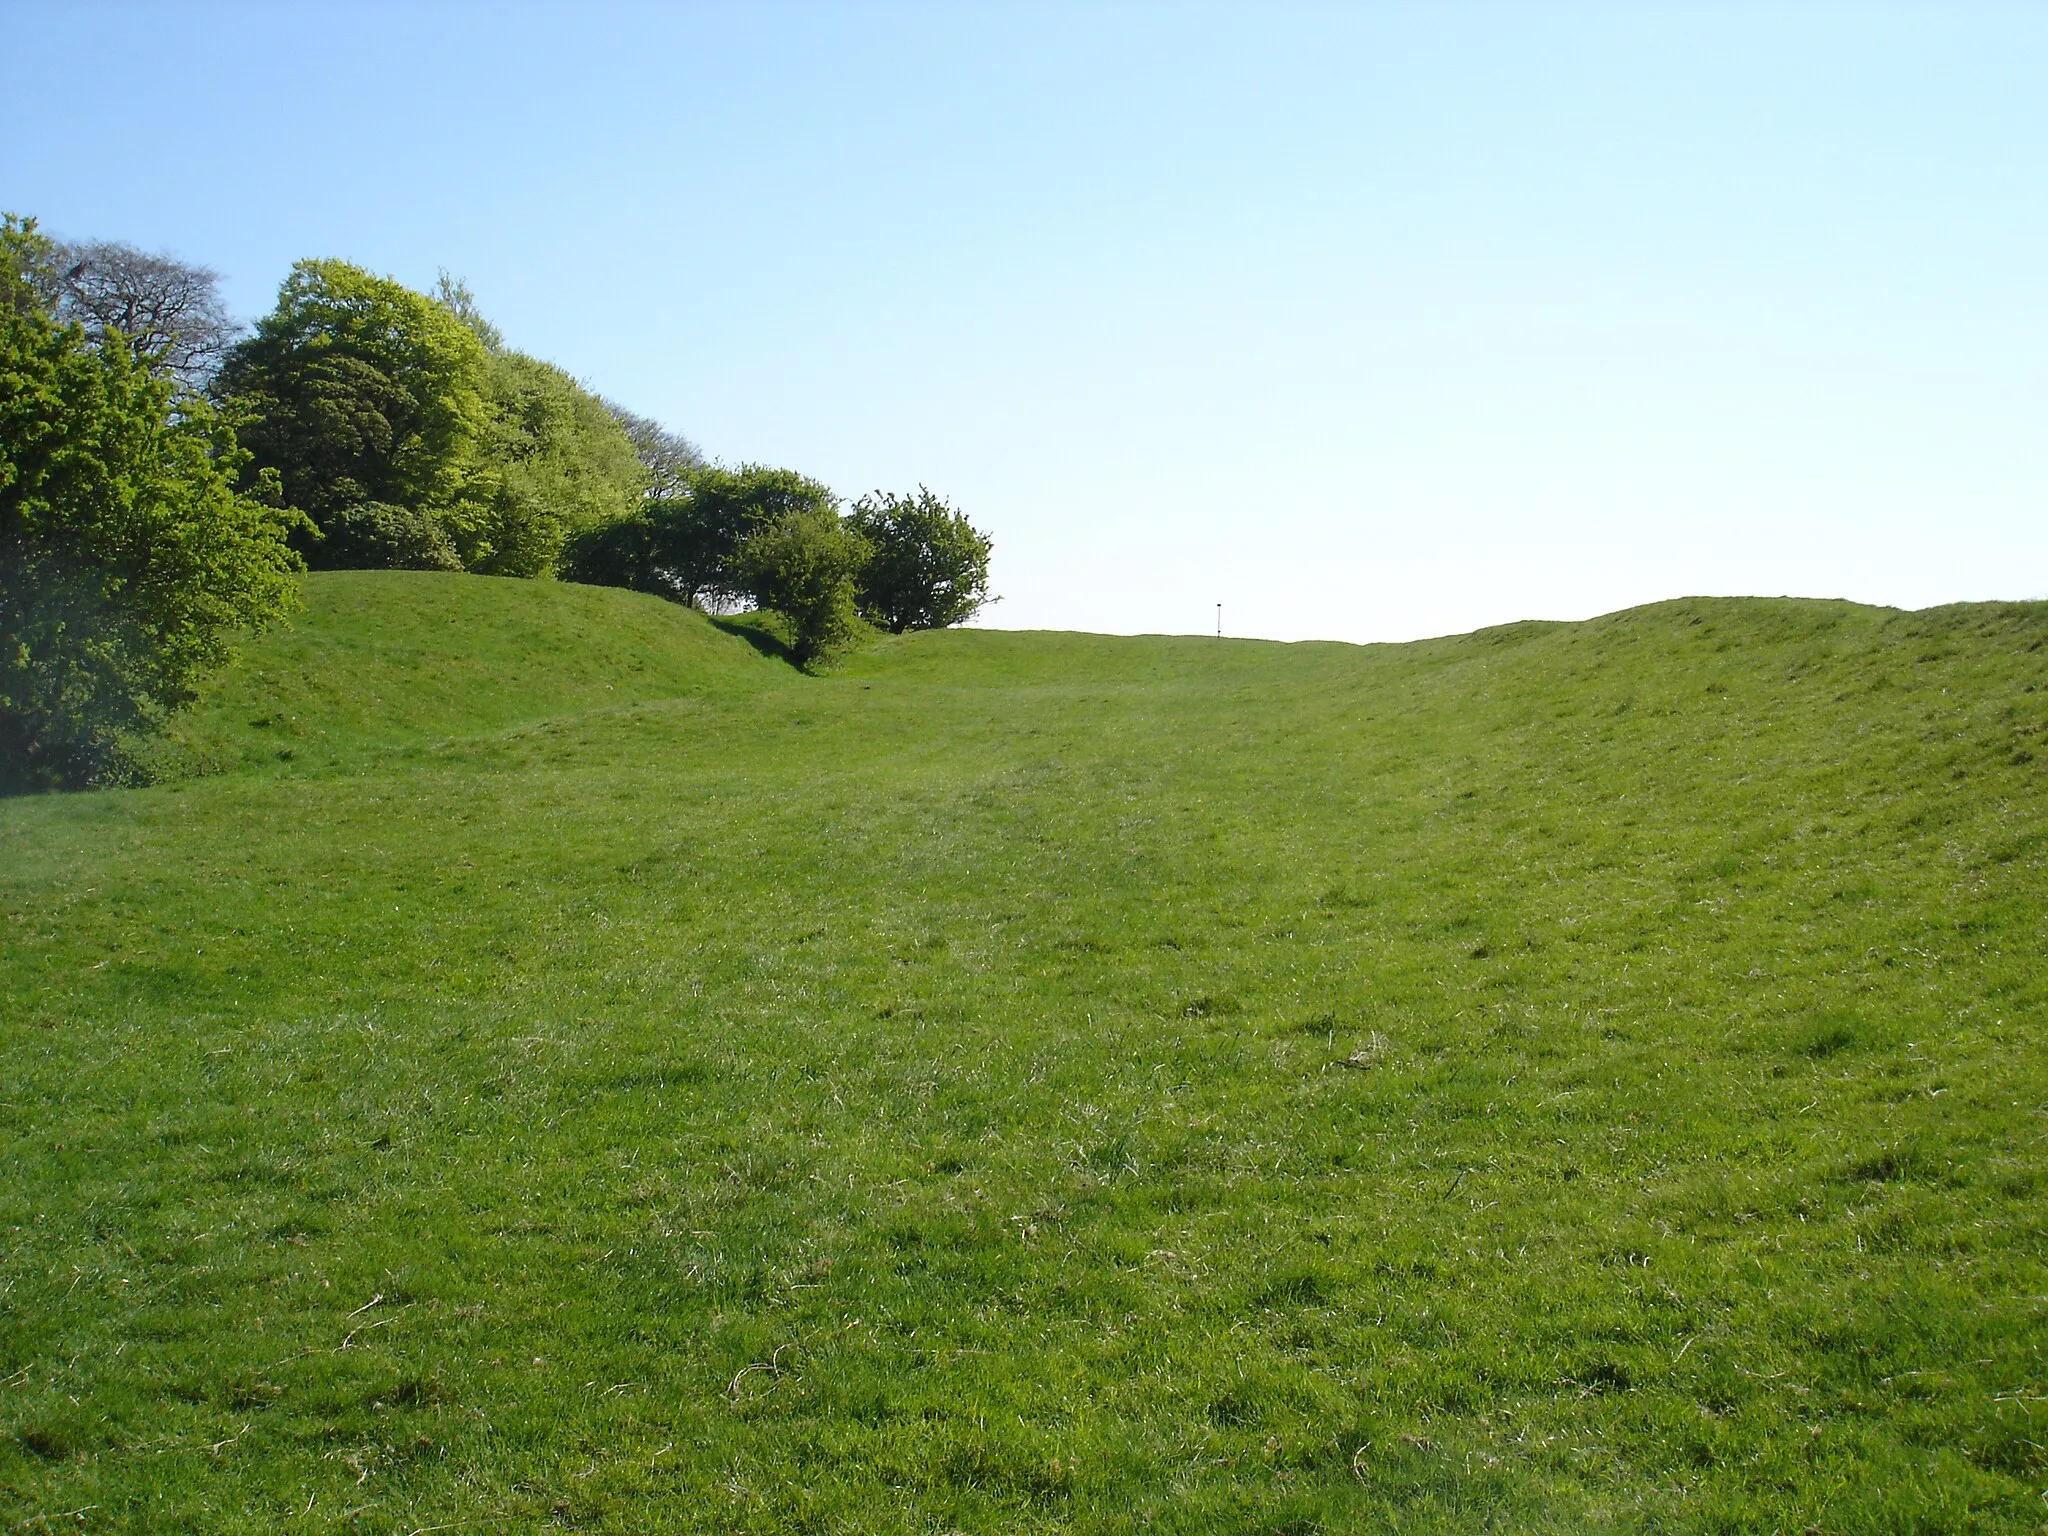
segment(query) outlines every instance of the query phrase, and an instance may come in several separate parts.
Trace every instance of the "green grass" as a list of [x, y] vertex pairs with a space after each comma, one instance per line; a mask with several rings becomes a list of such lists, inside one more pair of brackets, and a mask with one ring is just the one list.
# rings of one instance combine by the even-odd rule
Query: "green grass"
[[1895, 613], [1821, 601], [1701, 601], [1385, 648], [954, 631], [889, 641], [811, 680], [690, 614], [624, 594], [456, 577], [318, 576], [301, 629], [256, 646], [179, 749], [234, 769], [155, 788], [0, 802], [0, 1520], [8, 1529], [161, 1531], [1999, 1532], [2043, 1529], [2048, 1437], [2048, 966], [2048, 604]]
[[469, 576], [367, 572], [311, 579], [311, 609], [291, 628], [266, 637], [213, 682], [200, 706], [175, 718], [164, 743], [151, 754], [167, 776], [278, 761], [334, 766], [378, 749], [416, 747], [641, 701], [752, 692], [789, 679], [747, 644], [666, 603], [644, 602], [604, 588]]

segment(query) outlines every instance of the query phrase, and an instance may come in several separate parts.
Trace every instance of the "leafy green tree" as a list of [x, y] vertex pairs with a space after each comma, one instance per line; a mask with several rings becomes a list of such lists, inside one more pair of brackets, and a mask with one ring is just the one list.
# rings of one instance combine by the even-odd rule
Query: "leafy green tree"
[[505, 350], [503, 333], [484, 316], [466, 280], [455, 278], [444, 268], [439, 271], [433, 298], [467, 327], [476, 336], [487, 352], [494, 353]]
[[125, 344], [95, 345], [80, 325], [57, 326], [34, 277], [50, 253], [32, 221], [9, 216], [0, 221], [0, 661], [0, 780], [13, 788], [81, 784], [123, 777], [126, 741], [192, 699], [196, 680], [226, 659], [234, 632], [279, 619], [296, 600], [299, 562], [285, 541], [297, 518], [237, 493], [236, 478], [244, 463], [228, 417], [148, 371]]
[[837, 500], [823, 484], [792, 470], [747, 463], [736, 471], [714, 466], [692, 476], [687, 493], [666, 523], [670, 533], [658, 552], [662, 570], [695, 601], [707, 597], [716, 602], [758, 596], [752, 574], [737, 562], [741, 545], [755, 532], [789, 518], [810, 515], [837, 520]]
[[562, 571], [571, 579], [656, 593], [693, 606], [717, 606], [750, 596], [748, 583], [736, 564], [739, 548], [752, 533], [790, 514], [817, 512], [836, 518], [836, 500], [825, 486], [796, 472], [749, 464], [735, 470], [713, 465], [690, 474], [681, 494], [649, 499], [627, 520], [590, 531], [577, 539], [566, 553]]
[[550, 575], [572, 534], [621, 520], [635, 512], [650, 479], [632, 440], [606, 404], [559, 368], [510, 349], [491, 355], [489, 368], [490, 430], [484, 456], [491, 487], [475, 543], [481, 554], [470, 566], [491, 574], [529, 576]]
[[688, 602], [687, 597], [662, 578], [656, 557], [660, 533], [655, 525], [656, 508], [649, 506], [614, 522], [583, 530], [571, 536], [562, 553], [558, 569], [563, 579], [586, 584], [619, 587]]
[[[337, 513], [376, 504], [400, 508], [437, 522], [468, 565], [491, 558], [488, 507], [496, 487], [483, 462], [492, 424], [489, 355], [472, 330], [435, 300], [339, 260], [298, 262], [282, 286], [276, 307], [229, 356], [214, 383], [217, 396], [234, 399], [252, 418], [241, 434], [255, 469], [275, 472], [287, 504], [304, 511], [323, 534]], [[336, 563], [316, 539], [306, 552], [316, 566]]]
[[488, 356], [489, 431], [481, 454], [489, 495], [479, 538], [472, 539], [474, 569], [498, 575], [536, 576], [554, 573], [565, 544], [577, 533], [628, 517], [648, 490], [651, 475], [628, 420], [561, 369], [508, 347], [501, 331], [484, 316], [468, 283], [441, 271], [433, 299], [474, 335]]
[[914, 497], [877, 491], [855, 503], [847, 521], [873, 546], [873, 556], [862, 571], [855, 591], [862, 616], [894, 633], [951, 626], [966, 621], [990, 601], [987, 592], [991, 541], [942, 499], [921, 485]]
[[442, 273], [436, 297], [421, 294], [340, 261], [301, 261], [281, 290], [278, 306], [230, 356], [216, 388], [244, 402], [257, 420], [247, 436], [258, 465], [278, 472], [287, 501], [311, 514], [321, 536], [306, 552], [315, 565], [466, 569], [515, 577], [549, 575], [572, 534], [631, 515], [649, 481], [632, 441], [606, 405], [560, 369], [506, 347], [501, 333], [482, 316], [467, 285]]
[[460, 572], [465, 566], [444, 522], [431, 514], [383, 503], [367, 502], [330, 511], [318, 547], [321, 566], [331, 569], [379, 569]]
[[788, 622], [794, 661], [806, 669], [848, 647], [861, 632], [854, 596], [856, 578], [871, 552], [870, 545], [826, 504], [783, 511], [744, 538], [735, 554], [734, 569], [748, 594], [763, 608], [773, 609]]

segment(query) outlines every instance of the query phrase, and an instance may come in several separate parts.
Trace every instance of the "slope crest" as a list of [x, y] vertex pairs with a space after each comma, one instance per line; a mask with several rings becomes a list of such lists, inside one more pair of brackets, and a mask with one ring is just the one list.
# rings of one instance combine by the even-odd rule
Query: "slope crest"
[[785, 684], [791, 672], [696, 612], [643, 594], [578, 584], [425, 572], [341, 571], [312, 573], [305, 580], [305, 607], [289, 626], [255, 638], [170, 730], [158, 767], [170, 771], [217, 771], [260, 762], [326, 760], [498, 731], [546, 719], [659, 699], [741, 695]]

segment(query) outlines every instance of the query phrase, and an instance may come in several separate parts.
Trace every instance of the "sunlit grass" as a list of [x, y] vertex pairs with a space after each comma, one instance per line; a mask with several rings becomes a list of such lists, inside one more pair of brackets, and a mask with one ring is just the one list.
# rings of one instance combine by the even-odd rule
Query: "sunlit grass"
[[1395, 648], [958, 632], [889, 641], [811, 680], [688, 614], [626, 594], [468, 578], [322, 576], [304, 627], [256, 651], [183, 735], [188, 759], [241, 766], [153, 789], [1, 803], [0, 1520], [86, 1529], [912, 1531], [2035, 1530], [2048, 1477], [2044, 1172], [2044, 606], [1894, 614], [1834, 603], [1701, 601]]

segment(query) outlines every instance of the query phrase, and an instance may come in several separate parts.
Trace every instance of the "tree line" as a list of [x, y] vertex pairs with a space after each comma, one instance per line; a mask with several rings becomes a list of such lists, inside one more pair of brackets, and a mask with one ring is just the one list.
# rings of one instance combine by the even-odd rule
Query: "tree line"
[[429, 294], [339, 260], [301, 260], [284, 280], [274, 308], [246, 332], [228, 317], [211, 270], [110, 242], [57, 243], [24, 217], [0, 218], [0, 788], [110, 781], [133, 769], [123, 745], [192, 699], [196, 681], [225, 658], [231, 637], [287, 615], [300, 569], [374, 568], [455, 571], [612, 584], [714, 611], [750, 605], [780, 614], [794, 660], [809, 668], [852, 643], [866, 625], [897, 632], [959, 624], [988, 602], [989, 539], [931, 491], [869, 494], [846, 506], [821, 482], [784, 467], [711, 463], [688, 438], [599, 396], [558, 367], [510, 347], [464, 284], [445, 275]]

